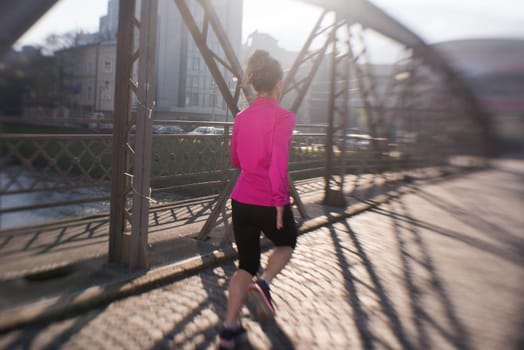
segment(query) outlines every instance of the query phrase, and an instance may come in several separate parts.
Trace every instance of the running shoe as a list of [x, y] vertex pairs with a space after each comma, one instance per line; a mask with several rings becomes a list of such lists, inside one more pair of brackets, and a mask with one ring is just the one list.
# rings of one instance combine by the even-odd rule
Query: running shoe
[[268, 284], [263, 280], [257, 280], [249, 285], [248, 290], [248, 297], [249, 301], [255, 305], [256, 311], [259, 316], [260, 317], [266, 320], [272, 320], [275, 315], [275, 311], [271, 297], [270, 292], [270, 288]]
[[230, 328], [224, 328], [220, 331], [218, 340], [219, 344], [219, 349], [233, 349], [247, 338], [247, 334], [245, 329], [241, 326], [232, 329]]

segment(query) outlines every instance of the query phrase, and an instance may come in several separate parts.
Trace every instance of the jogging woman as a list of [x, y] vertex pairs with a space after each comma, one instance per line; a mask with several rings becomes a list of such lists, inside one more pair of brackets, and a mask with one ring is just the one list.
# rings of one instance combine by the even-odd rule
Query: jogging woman
[[[288, 179], [288, 164], [290, 145], [295, 122], [295, 115], [279, 105], [283, 73], [280, 63], [264, 50], [258, 50], [249, 58], [246, 72], [247, 80], [257, 92], [257, 97], [250, 106], [238, 113], [235, 118], [231, 144], [231, 158], [233, 165], [241, 170], [231, 196], [233, 229], [239, 257], [239, 267], [231, 279], [228, 291], [227, 313], [223, 328], [219, 336], [220, 347], [232, 348], [247, 335], [240, 322], [240, 312], [248, 296], [254, 302], [259, 316], [265, 318], [273, 318], [275, 312], [270, 293], [271, 281], [286, 265], [290, 259], [297, 240], [297, 231], [290, 205], [290, 195]], [[267, 266], [259, 278], [255, 278], [260, 266], [260, 231], [273, 242], [275, 246], [269, 258]]]

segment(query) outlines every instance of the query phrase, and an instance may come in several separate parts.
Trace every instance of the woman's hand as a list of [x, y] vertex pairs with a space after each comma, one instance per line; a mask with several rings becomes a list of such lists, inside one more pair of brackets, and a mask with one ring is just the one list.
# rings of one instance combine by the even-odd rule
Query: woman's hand
[[277, 212], [276, 225], [277, 229], [279, 230], [283, 228], [283, 213], [284, 207], [282, 206], [277, 206], [276, 208]]

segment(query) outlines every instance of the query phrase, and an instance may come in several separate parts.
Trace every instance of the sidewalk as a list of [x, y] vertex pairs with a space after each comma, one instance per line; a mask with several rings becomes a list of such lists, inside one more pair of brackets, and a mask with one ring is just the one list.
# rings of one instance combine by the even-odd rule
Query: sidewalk
[[[468, 174], [432, 184], [426, 181], [406, 183], [391, 189], [387, 196], [374, 198], [379, 201], [352, 205], [346, 213], [309, 203], [308, 212], [317, 217], [303, 224], [298, 247], [291, 264], [274, 283], [274, 296], [278, 310], [277, 323], [262, 325], [254, 321], [248, 308], [244, 311], [245, 325], [249, 331], [249, 348], [427, 348], [494, 349], [516, 344], [522, 325], [524, 265], [524, 232], [522, 185], [524, 166], [522, 162], [498, 163], [496, 168]], [[234, 270], [232, 250], [214, 250], [211, 242], [186, 243], [204, 254], [172, 264], [161, 264], [146, 272], [130, 273], [119, 268], [104, 265], [101, 258], [96, 258], [50, 283], [55, 285], [85, 287], [88, 281], [92, 287], [67, 290], [53, 296], [49, 280], [3, 284], [2, 295], [10, 295], [9, 299], [3, 299], [1, 318], [6, 330], [17, 317], [20, 324], [43, 314], [51, 320], [70, 312], [72, 318], [41, 326], [34, 325], [11, 331], [0, 337], [0, 348], [26, 347], [35, 348], [212, 348], [216, 327], [224, 313], [224, 291], [228, 278]], [[20, 294], [24, 288], [32, 290], [31, 304]], [[97, 305], [99, 309], [89, 310], [91, 305]], [[87, 311], [78, 315], [79, 307]]]

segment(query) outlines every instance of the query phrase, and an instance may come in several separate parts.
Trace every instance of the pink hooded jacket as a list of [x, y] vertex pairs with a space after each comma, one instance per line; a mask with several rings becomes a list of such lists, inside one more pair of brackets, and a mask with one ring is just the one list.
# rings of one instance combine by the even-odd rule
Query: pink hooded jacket
[[290, 203], [290, 195], [288, 179], [288, 165], [290, 145], [296, 118], [293, 113], [281, 107], [275, 99], [269, 98], [257, 98], [250, 106], [238, 113], [235, 119], [231, 143], [231, 161], [234, 166], [242, 170], [230, 197], [241, 203], [265, 206], [283, 206]]

